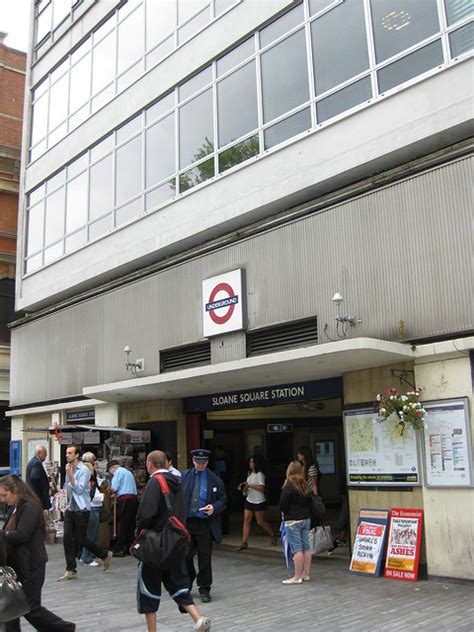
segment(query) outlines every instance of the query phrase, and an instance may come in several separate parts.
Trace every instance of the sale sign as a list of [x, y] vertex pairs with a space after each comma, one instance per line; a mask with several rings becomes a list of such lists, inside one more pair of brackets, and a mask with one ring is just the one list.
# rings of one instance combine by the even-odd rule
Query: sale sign
[[353, 572], [378, 576], [381, 568], [388, 521], [388, 511], [384, 510], [361, 510], [359, 516], [356, 534], [350, 566], [350, 570]]
[[418, 509], [391, 509], [387, 553], [384, 576], [388, 578], [410, 581], [417, 581], [422, 531], [423, 511]]

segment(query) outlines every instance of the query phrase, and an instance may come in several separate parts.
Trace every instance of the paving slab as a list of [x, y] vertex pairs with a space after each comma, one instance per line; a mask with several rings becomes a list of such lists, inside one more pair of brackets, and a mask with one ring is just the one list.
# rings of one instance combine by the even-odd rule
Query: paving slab
[[[212, 618], [212, 632], [284, 632], [288, 630], [333, 632], [402, 631], [471, 632], [474, 628], [474, 585], [470, 583], [427, 580], [412, 583], [360, 576], [349, 573], [347, 559], [316, 558], [313, 562], [311, 582], [287, 587], [280, 582], [287, 577], [282, 555], [260, 555], [246, 551], [242, 553], [216, 547], [213, 560], [214, 579], [211, 604], [201, 604], [198, 596], [197, 604], [203, 614]], [[44, 605], [65, 618], [76, 622], [78, 632], [145, 632], [144, 617], [136, 613], [136, 563], [132, 558], [114, 559], [110, 570], [104, 573], [100, 567], [90, 568], [79, 565], [77, 580], [58, 584], [57, 579], [64, 571], [64, 558], [61, 543], [48, 547], [50, 558], [43, 595]], [[191, 617], [179, 613], [174, 603], [165, 592], [158, 616], [158, 632], [192, 631]], [[23, 632], [29, 632], [34, 629], [25, 621], [22, 625]]]

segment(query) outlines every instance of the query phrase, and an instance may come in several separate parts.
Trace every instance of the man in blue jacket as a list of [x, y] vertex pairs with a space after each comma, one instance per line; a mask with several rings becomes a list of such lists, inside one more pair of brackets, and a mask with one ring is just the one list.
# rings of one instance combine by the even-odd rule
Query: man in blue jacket
[[[186, 560], [191, 587], [196, 578], [202, 602], [211, 602], [210, 592], [212, 583], [212, 566], [211, 562], [213, 541], [219, 543], [222, 539], [222, 533], [220, 515], [225, 509], [227, 499], [223, 482], [219, 477], [207, 468], [211, 451], [203, 449], [191, 450], [191, 453], [194, 467], [185, 471], [182, 475], [182, 486], [186, 502], [187, 518], [187, 526], [192, 538], [188, 556]], [[197, 552], [198, 560], [198, 573], [196, 574], [194, 563], [194, 556]]]

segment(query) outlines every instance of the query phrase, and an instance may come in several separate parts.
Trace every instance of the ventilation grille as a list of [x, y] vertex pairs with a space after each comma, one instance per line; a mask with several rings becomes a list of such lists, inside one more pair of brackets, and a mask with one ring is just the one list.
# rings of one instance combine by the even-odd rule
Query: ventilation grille
[[254, 331], [247, 333], [247, 356], [251, 356], [275, 352], [287, 349], [313, 345], [318, 343], [318, 335], [317, 318], [313, 317], [309, 319], [296, 321]]
[[172, 349], [164, 350], [160, 351], [160, 371], [164, 373], [203, 365], [210, 364], [211, 360], [211, 349], [209, 340], [204, 342]]

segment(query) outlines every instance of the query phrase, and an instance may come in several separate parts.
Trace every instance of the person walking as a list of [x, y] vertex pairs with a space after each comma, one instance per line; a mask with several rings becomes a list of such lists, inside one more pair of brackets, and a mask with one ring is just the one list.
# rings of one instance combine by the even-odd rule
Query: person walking
[[51, 506], [49, 479], [43, 464], [47, 455], [47, 450], [46, 446], [42, 444], [35, 445], [35, 453], [28, 463], [26, 470], [26, 482], [39, 498], [44, 512], [48, 512]]
[[244, 509], [243, 530], [243, 538], [238, 550], [244, 550], [248, 548], [248, 541], [252, 522], [254, 515], [258, 525], [264, 529], [269, 534], [271, 539], [270, 543], [274, 547], [278, 542], [278, 535], [274, 531], [269, 523], [265, 519], [264, 513], [267, 508], [265, 493], [265, 476], [261, 469], [260, 458], [254, 455], [249, 458], [248, 465], [248, 475], [245, 482], [240, 483], [239, 488], [246, 496]]
[[[97, 543], [99, 533], [101, 516], [103, 507], [104, 495], [100, 490], [100, 483], [95, 469], [96, 457], [94, 453], [87, 452], [82, 455], [82, 461], [89, 469], [91, 475], [90, 482], [90, 496], [91, 502], [89, 518], [87, 530], [87, 538], [92, 542]], [[98, 562], [94, 558], [93, 554], [86, 548], [83, 548], [80, 560], [85, 566], [99, 566]]]
[[126, 468], [121, 466], [117, 460], [111, 460], [107, 465], [107, 471], [111, 477], [110, 485], [114, 500], [117, 504], [117, 537], [113, 552], [113, 557], [123, 557], [129, 554], [129, 549], [134, 539], [136, 517], [138, 506], [138, 498], [136, 482], [132, 472]]
[[172, 455], [170, 451], [166, 450], [165, 452], [166, 458], [166, 466], [169, 472], [175, 476], [179, 477], [180, 478], [181, 477], [181, 473], [173, 464], [173, 459]]
[[[222, 533], [220, 517], [226, 506], [227, 499], [223, 482], [219, 477], [207, 468], [211, 451], [204, 449], [196, 449], [191, 451], [193, 467], [183, 472], [182, 477], [182, 482], [186, 505], [187, 526], [191, 536], [191, 546], [186, 560], [191, 588], [194, 581], [196, 579], [201, 599], [203, 603], [212, 601], [210, 593], [212, 582], [212, 552], [213, 542], [219, 543], [222, 539]], [[197, 553], [198, 562], [198, 574], [194, 565], [194, 557]]]
[[304, 466], [304, 474], [310, 493], [315, 495], [319, 495], [320, 472], [318, 463], [317, 463], [309, 446], [300, 446], [298, 449], [296, 459]]
[[[137, 607], [139, 613], [146, 616], [147, 632], [157, 632], [157, 612], [160, 605], [162, 584], [174, 600], [180, 611], [188, 613], [194, 621], [194, 631], [209, 632], [211, 628], [210, 619], [201, 615], [192, 599], [189, 586], [189, 580], [185, 560], [181, 560], [169, 570], [163, 570], [139, 561], [138, 568]], [[160, 532], [166, 523], [169, 513], [159, 482], [155, 479], [155, 474], [161, 474], [165, 479], [170, 491], [170, 501], [173, 514], [184, 523], [186, 516], [185, 500], [182, 491], [180, 479], [169, 472], [167, 464], [167, 456], [163, 451], [155, 450], [148, 454], [146, 464], [147, 471], [150, 477], [145, 488], [137, 514], [137, 530], [148, 529]]]
[[[4, 540], [7, 556], [6, 563], [13, 568], [22, 584], [31, 611], [23, 617], [37, 630], [44, 632], [74, 632], [77, 626], [72, 622], [64, 620], [41, 605], [41, 595], [45, 577], [45, 569], [48, 558], [44, 543], [45, 535], [45, 525], [41, 501], [25, 482], [15, 475], [10, 475], [0, 478], [0, 500], [11, 506], [0, 537]], [[5, 623], [6, 632], [21, 632], [20, 618]]]
[[287, 468], [285, 481], [282, 489], [279, 506], [282, 512], [287, 538], [293, 558], [294, 573], [291, 578], [283, 580], [282, 584], [300, 584], [304, 581], [309, 581], [312, 556], [309, 543], [311, 496], [304, 475], [304, 469], [300, 461], [291, 461]]
[[65, 581], [77, 578], [76, 554], [81, 552], [83, 547], [87, 548], [94, 556], [100, 558], [103, 564], [103, 570], [107, 572], [112, 560], [112, 551], [101, 549], [87, 537], [87, 532], [90, 513], [90, 480], [91, 476], [89, 468], [81, 461], [82, 450], [79, 446], [73, 445], [66, 448], [66, 478], [67, 506], [64, 517], [64, 526], [63, 543], [66, 561], [66, 571], [57, 581]]

